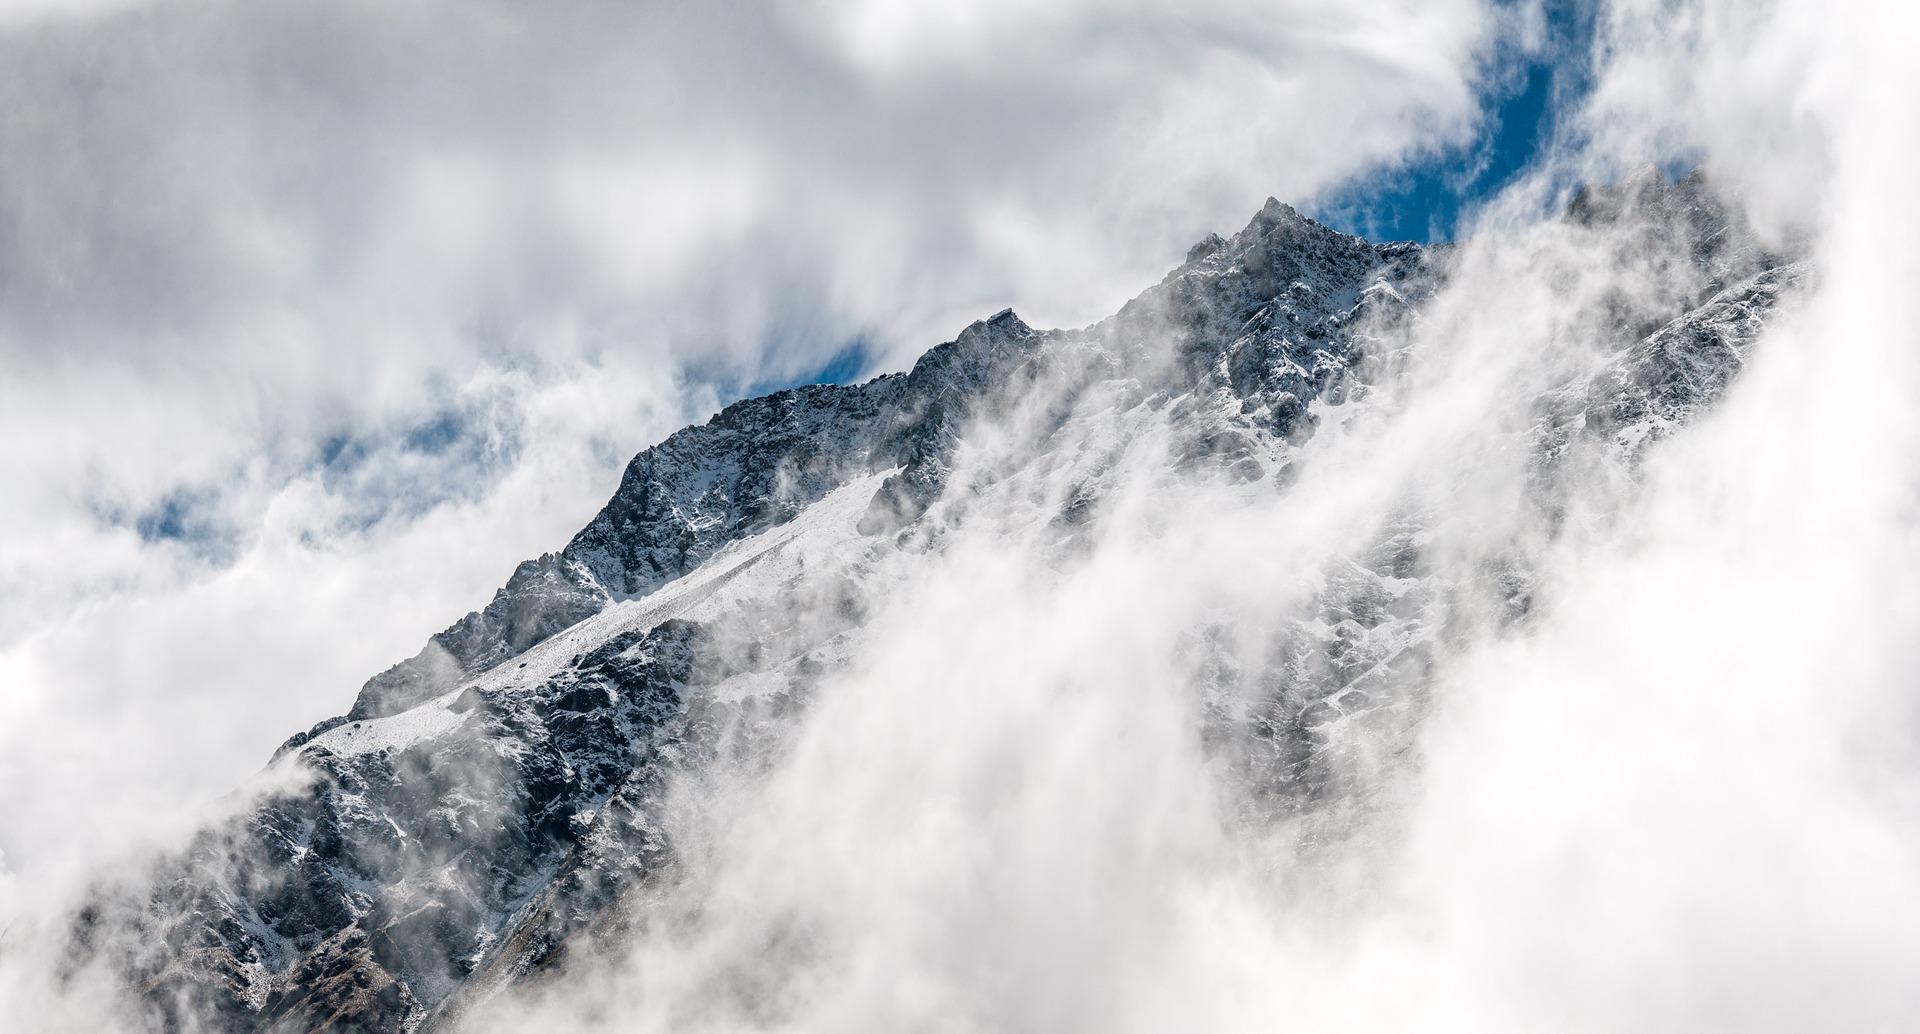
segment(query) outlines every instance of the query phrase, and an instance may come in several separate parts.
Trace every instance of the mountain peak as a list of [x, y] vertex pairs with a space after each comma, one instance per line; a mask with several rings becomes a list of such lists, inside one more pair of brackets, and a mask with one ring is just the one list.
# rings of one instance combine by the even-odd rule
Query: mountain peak
[[1248, 225], [1248, 232], [1265, 233], [1282, 228], [1311, 228], [1332, 231], [1301, 213], [1292, 206], [1270, 196]]
[[1209, 233], [1189, 249], [1185, 257], [1185, 263], [1189, 265], [1202, 260], [1218, 251], [1225, 245], [1226, 241], [1218, 233]]
[[977, 320], [962, 331], [957, 340], [964, 344], [978, 339], [997, 340], [1029, 337], [1037, 332], [1025, 322], [1009, 306], [982, 320]]

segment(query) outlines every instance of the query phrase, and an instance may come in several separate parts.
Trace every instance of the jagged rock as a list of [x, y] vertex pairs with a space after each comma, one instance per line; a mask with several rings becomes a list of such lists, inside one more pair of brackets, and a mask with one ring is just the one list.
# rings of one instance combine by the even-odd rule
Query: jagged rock
[[[909, 532], [965, 519], [969, 498], [1059, 453], [1088, 455], [1049, 525], [1069, 540], [1098, 525], [1104, 480], [1101, 446], [1074, 437], [1087, 411], [1160, 413], [1177, 432], [1168, 465], [1286, 489], [1294, 450], [1332, 409], [1362, 403], [1399, 358], [1380, 349], [1447, 277], [1445, 256], [1411, 243], [1375, 244], [1330, 230], [1272, 199], [1239, 234], [1203, 239], [1180, 266], [1109, 319], [1079, 330], [1036, 331], [1006, 309], [925, 353], [910, 371], [851, 386], [812, 385], [737, 403], [634, 457], [609, 503], [561, 550], [521, 564], [491, 601], [364, 686], [349, 713], [288, 739], [273, 765], [306, 774], [235, 821], [207, 830], [148, 887], [103, 894], [76, 926], [76, 957], [108, 951], [107, 928], [138, 931], [116, 963], [166, 1030], [416, 1030], [447, 1026], [488, 994], [560, 963], [581, 937], [610, 939], [626, 920], [620, 903], [680, 864], [666, 822], [667, 782], [720, 765], [768, 764], [784, 727], [866, 621], [860, 559], [900, 547]], [[1355, 723], [1376, 723], [1390, 740], [1417, 721], [1423, 704], [1388, 689], [1417, 682], [1463, 588], [1428, 570], [1417, 514], [1390, 515], [1370, 549], [1319, 574], [1313, 605], [1251, 653], [1213, 629], [1194, 632], [1193, 662], [1219, 683], [1254, 684], [1259, 692], [1208, 699], [1204, 735], [1242, 760], [1248, 822], [1329, 799], [1350, 776], [1337, 757]], [[1641, 448], [1725, 390], [1767, 314], [1805, 272], [1753, 249], [1700, 181], [1643, 180], [1575, 198], [1568, 216], [1578, 224], [1644, 219], [1650, 248], [1678, 243], [1707, 291], [1649, 328], [1630, 312], [1615, 358], [1540, 398], [1531, 444], [1543, 472], [1585, 448]], [[1494, 593], [1496, 621], [1524, 621], [1534, 588], [1521, 560], [1487, 556], [1475, 591]], [[960, 455], [983, 416], [1026, 405], [1021, 439], [956, 481]]]

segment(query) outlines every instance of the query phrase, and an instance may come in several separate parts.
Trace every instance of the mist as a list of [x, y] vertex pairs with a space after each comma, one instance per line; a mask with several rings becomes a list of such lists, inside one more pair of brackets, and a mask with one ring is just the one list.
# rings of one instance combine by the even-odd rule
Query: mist
[[[1032, 390], [1073, 408], [1073, 437], [1020, 429], [1047, 403], [995, 414], [968, 432], [971, 490], [905, 572], [876, 563], [870, 623], [765, 770], [691, 781], [680, 816], [686, 880], [647, 905], [630, 943], [501, 1004], [473, 1028], [1049, 1030], [1247, 1029], [1281, 1023], [1336, 1029], [1778, 1030], [1898, 1028], [1920, 1013], [1920, 865], [1914, 743], [1914, 335], [1905, 308], [1912, 195], [1898, 181], [1916, 159], [1911, 79], [1894, 58], [1904, 26], [1868, 12], [1711, 5], [1617, 12], [1599, 40], [1594, 96], [1531, 176], [1486, 208], [1414, 321], [1381, 334], [1411, 362], [1291, 454], [1284, 490], [1168, 469], [1177, 448], [1151, 404], [1084, 396], [1071, 374]], [[1631, 217], [1595, 228], [1562, 218], [1568, 183], [1651, 175], [1633, 162], [1684, 154], [1740, 208], [1759, 248], [1803, 255], [1807, 268], [1719, 405], [1655, 441], [1615, 441], [1543, 474], [1528, 463], [1539, 397], [1618, 356], [1620, 328], [1706, 286]], [[1258, 745], [1208, 736], [1219, 713], [1261, 707], [1267, 643], [1336, 594], [1327, 574], [1364, 552], [1408, 514], [1451, 596], [1414, 613], [1425, 662], [1372, 683], [1380, 706], [1331, 719], [1314, 791], [1275, 806]], [[1101, 482], [1099, 517], [1064, 556], [1053, 508], [1092, 479]], [[1524, 617], [1506, 615], [1515, 574], [1527, 585]]]
[[[1314, 6], [1250, 7], [1182, 28], [1122, 145], [1087, 113], [1122, 76], [1098, 56], [1178, 19], [1073, 9], [1034, 22], [989, 6], [922, 18], [880, 4], [824, 7], [763, 55], [875, 84], [859, 127], [937, 120], [954, 129], [866, 182], [832, 182], [897, 132], [829, 158], [855, 131], [828, 117], [818, 142], [749, 149], [693, 111], [691, 136], [651, 128], [546, 180], [527, 210], [433, 224], [481, 253], [545, 256], [449, 272], [431, 235], [378, 250], [379, 262], [435, 269], [429, 296], [395, 312], [362, 258], [279, 284], [411, 345], [395, 363], [346, 364], [324, 390], [292, 389], [331, 344], [256, 371], [255, 400], [300, 400], [238, 433], [229, 411], [179, 434], [179, 393], [149, 412], [170, 447], [244, 470], [179, 516], [237, 529], [191, 537], [61, 530], [62, 541], [120, 551], [78, 576], [19, 563], [48, 617], [7, 611], [10, 737], [0, 740], [1, 848], [41, 860], [0, 880], [0, 909], [24, 930], [0, 941], [0, 1005], [51, 1030], [129, 1022], [91, 971], [56, 973], [61, 910], [105, 877], [137, 885], [160, 848], [300, 785], [298, 758], [250, 779], [263, 741], [345, 708], [347, 691], [580, 524], [630, 453], [755, 383], [794, 376], [865, 334], [879, 371], [1007, 299], [1032, 326], [1070, 326], [964, 426], [941, 492], [924, 512], [883, 513], [882, 471], [811, 502], [793, 523], [722, 551], [673, 614], [712, 630], [686, 683], [696, 718], [647, 801], [671, 860], [614, 903], [559, 966], [456, 994], [433, 1021], [464, 1030], [1235, 1030], [1286, 1024], [1348, 1030], [1887, 1030], [1920, 1015], [1920, 824], [1915, 486], [1920, 342], [1910, 308], [1920, 83], [1909, 66], [1920, 19], [1886, 5], [1617, 2], [1596, 7], [1587, 84], [1523, 174], [1479, 206], [1420, 276], [1372, 284], [1364, 375], [1273, 432], [1244, 433], [1237, 400], [1188, 368], [1175, 293], [1145, 295], [1128, 318], [1102, 321], [1207, 229], [1229, 230], [1261, 194], [1310, 196], [1466, 131], [1479, 62], [1496, 45], [1538, 48], [1542, 9], [1375, 10], [1343, 21]], [[1729, 335], [1731, 380], [1687, 384], [1703, 404], [1595, 422], [1628, 361], [1689, 311]], [[250, 284], [192, 297], [143, 281], [93, 341], [154, 320], [217, 363], [261, 324]], [[407, 174], [492, 178], [535, 129], [514, 122], [423, 150]], [[65, 278], [17, 279], [3, 321], [18, 342], [59, 321]], [[1287, 110], [1376, 60], [1396, 73], [1359, 108], [1302, 120]], [[179, 498], [177, 480], [122, 473], [78, 430], [66, 448], [127, 499]], [[1314, 59], [1243, 68], [1204, 40], [1251, 25]], [[976, 163], [943, 164], [1018, 89], [1042, 99]], [[697, 55], [644, 62], [609, 47], [605, 83], [680, 82]], [[71, 484], [47, 480], [20, 528], [70, 528]], [[253, 755], [227, 748], [194, 761], [189, 720], [243, 727]], [[445, 99], [411, 97], [383, 131], [414, 141]], [[139, 381], [131, 344], [90, 346], [78, 363]], [[449, 327], [509, 323], [521, 344], [478, 353]], [[1705, 198], [1727, 219], [1708, 246], [1674, 230]], [[368, 458], [343, 467], [307, 459], [340, 425]], [[432, 774], [484, 798], [493, 769], [476, 741], [472, 766]], [[1036, 69], [1077, 39], [1096, 55], [1042, 88]], [[586, 47], [587, 20], [539, 27], [556, 55]], [[334, 249], [332, 213], [274, 204]], [[816, 332], [788, 350], [761, 342], [801, 312]], [[60, 366], [51, 351], [17, 350], [22, 385]], [[246, 257], [219, 246], [196, 253], [217, 282]], [[736, 306], [691, 280], [734, 275], [750, 300]], [[79, 837], [58, 832], [73, 814], [123, 823]], [[928, 67], [972, 85], [937, 105]], [[25, 19], [52, 40], [96, 22]], [[1048, 152], [1037, 142], [1058, 124], [1089, 135]], [[56, 708], [71, 671], [90, 710]], [[977, 72], [1001, 58], [1016, 74], [988, 88]], [[118, 265], [81, 266], [107, 283], [137, 280]], [[251, 181], [263, 198], [292, 189], [274, 173]], [[59, 772], [75, 790], [54, 795], [32, 773]], [[1044, 173], [996, 173], [1010, 151]], [[210, 810], [177, 802], [238, 785]], [[695, 193], [711, 210], [652, 207]], [[544, 87], [576, 97], [571, 69]]]

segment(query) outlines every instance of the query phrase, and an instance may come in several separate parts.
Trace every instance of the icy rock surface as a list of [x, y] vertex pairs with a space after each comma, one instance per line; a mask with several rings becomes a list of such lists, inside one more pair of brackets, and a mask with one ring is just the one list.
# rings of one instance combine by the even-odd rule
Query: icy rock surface
[[[608, 504], [561, 550], [523, 563], [493, 599], [363, 686], [349, 713], [290, 738], [267, 773], [275, 786], [246, 814], [207, 829], [148, 886], [103, 891], [75, 926], [76, 958], [110, 951], [159, 1027], [214, 1030], [443, 1029], [486, 996], [559, 964], [580, 945], [615, 941], [632, 908], [679, 863], [671, 839], [672, 783], [716, 764], [768, 764], [783, 726], [858, 641], [877, 560], [938, 547], [939, 528], [1002, 505], [1043, 472], [1068, 471], [1073, 489], [1046, 504], [1065, 549], [1099, 514], [1117, 438], [1149, 416], [1174, 429], [1170, 469], [1201, 471], [1263, 491], [1285, 490], [1295, 450], [1405, 360], [1392, 345], [1447, 277], [1447, 250], [1371, 242], [1332, 231], [1271, 200], [1240, 233], [1198, 242], [1180, 266], [1105, 322], [1074, 330], [1038, 331], [1004, 310], [925, 353], [910, 372], [851, 386], [812, 385], [737, 403], [634, 457]], [[1416, 683], [1460, 586], [1428, 568], [1419, 513], [1386, 517], [1373, 546], [1313, 575], [1313, 599], [1263, 646], [1264, 668], [1241, 672], [1247, 652], [1208, 629], [1194, 629], [1194, 653], [1223, 682], [1257, 682], [1259, 694], [1223, 693], [1205, 703], [1204, 734], [1245, 760], [1247, 822], [1336, 798], [1352, 772], [1338, 758], [1356, 725], [1391, 744], [1419, 719], [1422, 700], [1391, 688]], [[1670, 433], [1729, 385], [1763, 321], [1804, 272], [1752, 247], [1698, 182], [1654, 179], [1578, 196], [1566, 219], [1584, 225], [1645, 218], [1649, 248], [1679, 244], [1699, 288], [1659, 320], [1623, 319], [1614, 351], [1540, 395], [1525, 437], [1543, 479], [1592, 450], [1632, 453]], [[1492, 556], [1485, 563], [1510, 620], [1523, 620], [1530, 601], [1525, 563]], [[980, 418], [1025, 407], [1024, 436], [974, 457]]]

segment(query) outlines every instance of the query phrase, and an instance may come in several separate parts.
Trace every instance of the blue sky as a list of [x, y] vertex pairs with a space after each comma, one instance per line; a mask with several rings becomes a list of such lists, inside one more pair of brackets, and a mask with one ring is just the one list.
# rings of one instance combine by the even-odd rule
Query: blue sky
[[1574, 0], [1564, 0], [1547, 4], [1545, 45], [1532, 54], [1510, 50], [1498, 56], [1489, 74], [1482, 121], [1475, 136], [1461, 146], [1419, 154], [1405, 166], [1378, 171], [1311, 207], [1314, 217], [1338, 229], [1377, 240], [1449, 241], [1455, 239], [1463, 216], [1512, 181], [1551, 138], [1555, 115], [1585, 91], [1593, 12]]
[[1493, 107], [1478, 136], [1466, 147], [1426, 156], [1410, 166], [1377, 174], [1319, 205], [1314, 215], [1335, 228], [1377, 240], [1447, 241], [1454, 239], [1463, 212], [1492, 196], [1526, 166], [1549, 129], [1554, 69], [1547, 63], [1528, 62], [1517, 88], [1508, 88], [1491, 98]]

